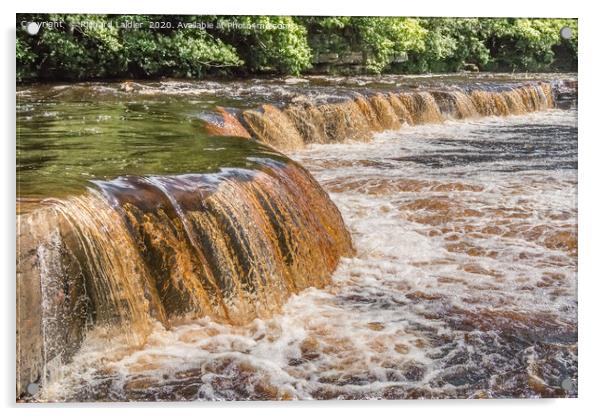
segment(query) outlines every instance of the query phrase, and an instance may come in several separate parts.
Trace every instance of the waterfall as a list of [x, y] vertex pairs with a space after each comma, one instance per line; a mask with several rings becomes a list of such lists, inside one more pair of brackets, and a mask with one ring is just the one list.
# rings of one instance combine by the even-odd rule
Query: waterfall
[[[77, 350], [91, 327], [102, 327], [134, 346], [142, 345], [157, 323], [168, 328], [175, 319], [207, 316], [221, 323], [238, 325], [276, 314], [289, 296], [309, 287], [325, 287], [342, 256], [353, 255], [352, 242], [341, 215], [327, 194], [303, 167], [274, 151], [259, 157], [248, 156], [246, 167], [224, 168], [212, 173], [159, 176], [127, 176], [96, 182], [85, 193], [58, 200], [45, 200], [44, 207], [18, 215], [17, 292], [17, 388], [19, 396], [30, 382], [46, 383]], [[533, 83], [497, 89], [465, 89], [380, 93], [369, 95], [356, 94], [343, 101], [315, 103], [305, 100], [279, 108], [269, 104], [235, 115], [220, 107], [214, 119], [206, 120], [207, 134], [252, 138], [283, 151], [298, 149], [309, 143], [334, 143], [348, 140], [369, 141], [374, 133], [419, 124], [483, 116], [504, 116], [548, 109], [555, 105], [550, 83]]]
[[244, 111], [240, 117], [240, 121], [231, 115], [223, 116], [220, 123], [207, 122], [208, 133], [218, 135], [237, 135], [246, 137], [251, 136], [282, 151], [288, 151], [301, 148], [306, 144], [315, 143], [333, 143], [348, 140], [370, 140], [373, 133], [401, 128], [405, 124], [410, 125], [430, 123], [440, 123], [447, 119], [461, 119], [485, 116], [499, 116], [518, 115], [554, 107], [554, 101], [551, 83], [538, 82], [495, 89], [472, 88], [468, 89], [380, 93], [369, 96], [358, 95], [343, 101], [332, 103], [312, 103], [308, 101], [289, 104], [280, 109], [273, 105], [263, 105], [257, 109]]
[[48, 202], [47, 207], [19, 216], [18, 289], [18, 348], [21, 390], [31, 381], [45, 381], [52, 373], [49, 366], [60, 367], [77, 349], [90, 326], [102, 326], [126, 338], [133, 346], [142, 344], [157, 321], [168, 327], [173, 319], [209, 316], [219, 322], [241, 324], [276, 313], [288, 297], [308, 287], [325, 287], [340, 258], [353, 253], [350, 237], [338, 211], [327, 195], [304, 168], [292, 161], [249, 157], [255, 168], [222, 168], [217, 173], [169, 176], [127, 177], [95, 182], [96, 186], [85, 194]]

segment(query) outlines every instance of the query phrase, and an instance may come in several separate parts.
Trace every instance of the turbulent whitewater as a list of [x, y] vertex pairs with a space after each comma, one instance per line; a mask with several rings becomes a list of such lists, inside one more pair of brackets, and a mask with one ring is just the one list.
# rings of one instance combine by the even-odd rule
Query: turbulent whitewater
[[[198, 116], [210, 146], [198, 150], [219, 162], [194, 171], [145, 174], [104, 176], [85, 188], [73, 181], [73, 194], [49, 199], [54, 193], [23, 177], [32, 197], [22, 198], [20, 219], [21, 273], [40, 276], [41, 341], [43, 388], [34, 400], [233, 400], [576, 396], [577, 371], [577, 219], [576, 194], [577, 174], [576, 107], [562, 101], [565, 82], [464, 83], [415, 91], [387, 87], [358, 93], [358, 87], [322, 90], [320, 86], [280, 91], [289, 98], [246, 109], [224, 105]], [[37, 299], [21, 299], [22, 314]], [[294, 162], [271, 148], [286, 151]]]

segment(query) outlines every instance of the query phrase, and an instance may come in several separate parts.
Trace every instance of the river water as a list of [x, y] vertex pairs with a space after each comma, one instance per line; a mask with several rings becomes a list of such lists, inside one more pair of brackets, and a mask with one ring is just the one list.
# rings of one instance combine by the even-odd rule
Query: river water
[[[169, 330], [158, 323], [142, 347], [127, 346], [101, 326], [91, 329], [71, 364], [63, 366], [36, 399], [44, 401], [133, 400], [228, 400], [555, 397], [577, 396], [577, 109], [565, 108], [504, 117], [483, 117], [412, 126], [377, 134], [372, 141], [318, 144], [288, 154], [310, 171], [334, 201], [351, 233], [356, 254], [342, 259], [330, 285], [322, 289], [310, 288], [290, 297], [278, 314], [243, 325], [227, 325], [208, 318], [176, 319]], [[174, 152], [131, 173], [152, 172], [159, 164], [165, 171], [211, 169], [207, 148], [223, 156], [217, 167], [230, 157], [214, 138], [206, 138], [194, 160]], [[23, 185], [33, 200], [58, 192], [59, 184], [37, 185], [25, 167]], [[189, 130], [203, 114], [194, 103], [184, 110], [188, 125], [173, 121], [161, 139], [174, 137], [172, 126]], [[136, 146], [124, 146], [123, 161], [148, 137], [158, 137], [149, 130], [136, 137]], [[76, 170], [88, 175], [112, 175], [100, 161], [97, 167]], [[24, 104], [22, 117], [44, 118], [42, 113], [25, 114], [32, 109]], [[44, 135], [45, 129], [29, 125], [31, 137]], [[150, 149], [176, 148], [156, 139]], [[39, 161], [42, 175], [57, 164]], [[78, 192], [84, 182], [78, 175], [70, 192]], [[53, 125], [66, 126], [65, 116], [59, 113]], [[54, 158], [70, 165], [68, 152]], [[182, 96], [178, 96], [176, 113], [182, 111]], [[165, 111], [160, 102], [152, 101], [149, 105]], [[312, 80], [318, 93], [322, 93], [320, 82]], [[184, 142], [193, 146], [191, 130]], [[116, 101], [113, 107], [133, 106]], [[291, 91], [291, 86], [281, 85], [282, 91]], [[129, 168], [117, 167], [121, 174]]]

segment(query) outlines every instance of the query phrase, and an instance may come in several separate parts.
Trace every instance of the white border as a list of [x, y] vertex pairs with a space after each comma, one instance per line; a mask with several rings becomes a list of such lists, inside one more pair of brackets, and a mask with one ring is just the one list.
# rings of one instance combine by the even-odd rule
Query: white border
[[2, 3], [2, 84], [1, 99], [3, 122], [1, 177], [4, 196], [2, 207], [3, 232], [0, 262], [4, 267], [2, 278], [2, 303], [4, 338], [0, 345], [2, 351], [1, 404], [9, 413], [82, 414], [80, 405], [42, 406], [14, 406], [15, 255], [15, 242], [15, 79], [14, 36], [16, 12], [185, 14], [243, 14], [453, 16], [575, 17], [579, 18], [579, 244], [579, 399], [466, 401], [462, 400], [375, 402], [228, 403], [110, 404], [96, 404], [84, 411], [90, 415], [106, 415], [108, 406], [111, 413], [131, 413], [136, 407], [148, 414], [164, 414], [169, 411], [179, 414], [197, 414], [218, 411], [234, 414], [282, 414], [293, 415], [344, 413], [364, 415], [369, 412], [397, 414], [401, 412], [443, 415], [453, 414], [506, 415], [517, 412], [544, 412], [549, 415], [575, 414], [596, 408], [602, 371], [599, 363], [602, 352], [600, 331], [601, 301], [600, 249], [602, 202], [600, 195], [602, 176], [602, 138], [599, 132], [602, 120], [601, 92], [602, 66], [599, 58], [602, 19], [590, 2], [505, 0], [497, 2], [475, 1], [432, 1], [410, 2], [387, 0], [368, 0], [362, 3], [345, 0], [308, 0], [289, 2], [285, 0], [235, 0], [204, 2], [200, 1], [164, 1], [125, 2], [121, 0], [105, 0], [101, 3], [61, 0], [31, 0], [18, 3], [9, 0]]

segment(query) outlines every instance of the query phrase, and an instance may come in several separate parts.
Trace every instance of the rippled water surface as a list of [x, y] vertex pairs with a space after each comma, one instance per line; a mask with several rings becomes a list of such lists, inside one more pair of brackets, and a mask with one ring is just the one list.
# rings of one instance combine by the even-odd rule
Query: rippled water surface
[[215, 81], [188, 81], [172, 80], [119, 83], [37, 84], [18, 86], [16, 95], [17, 113], [17, 180], [21, 202], [36, 202], [46, 197], [62, 197], [83, 191], [91, 180], [109, 180], [124, 174], [134, 175], [167, 174], [214, 171], [220, 166], [231, 165], [230, 159], [240, 158], [242, 152], [253, 153], [249, 146], [211, 139], [203, 131], [204, 122], [216, 118], [215, 106], [222, 106], [235, 113], [269, 103], [276, 105], [309, 100], [316, 103], [344, 100], [358, 95], [392, 91], [493, 89], [510, 87], [541, 80], [556, 82], [574, 79], [573, 75], [551, 74], [466, 74], [460, 75], [419, 76], [341, 77], [314, 76], [301, 78], [285, 78]]
[[409, 127], [381, 133], [372, 142], [316, 145], [292, 155], [312, 172], [338, 206], [352, 234], [357, 256], [343, 259], [327, 289], [309, 289], [289, 299], [281, 314], [243, 326], [222, 325], [208, 319], [175, 322], [170, 330], [158, 325], [142, 348], [128, 348], [99, 328], [90, 333], [73, 363], [62, 369], [62, 376], [43, 391], [39, 400], [327, 399], [576, 396], [577, 362], [577, 199], [577, 114], [575, 110], [551, 110], [519, 116], [494, 117]]

